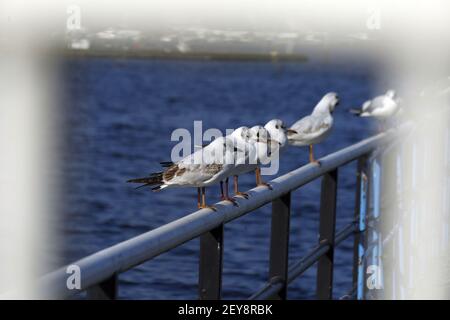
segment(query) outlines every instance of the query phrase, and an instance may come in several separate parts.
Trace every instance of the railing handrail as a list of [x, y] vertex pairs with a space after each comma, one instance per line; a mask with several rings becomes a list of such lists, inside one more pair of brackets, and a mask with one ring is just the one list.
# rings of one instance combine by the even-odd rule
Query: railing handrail
[[250, 199], [238, 199], [239, 206], [237, 207], [223, 201], [216, 204], [217, 211], [213, 212], [209, 209], [202, 209], [157, 228], [92, 254], [69, 265], [77, 265], [81, 271], [81, 289], [72, 290], [67, 287], [66, 282], [68, 277], [67, 266], [63, 267], [44, 276], [38, 280], [38, 287], [44, 289], [39, 291], [48, 293], [50, 297], [68, 297], [99, 283], [115, 275], [126, 271], [211, 230], [221, 225], [237, 218], [275, 200], [281, 196], [306, 184], [330, 171], [335, 169], [371, 152], [383, 143], [391, 141], [397, 129], [392, 129], [366, 139], [328, 155], [320, 159], [321, 166], [307, 164], [270, 181], [273, 190], [263, 187], [257, 187], [248, 191]]

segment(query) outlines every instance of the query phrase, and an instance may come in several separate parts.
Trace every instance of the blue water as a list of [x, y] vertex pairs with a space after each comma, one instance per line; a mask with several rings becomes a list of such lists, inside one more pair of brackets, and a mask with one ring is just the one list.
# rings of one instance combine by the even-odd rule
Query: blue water
[[[170, 149], [177, 143], [169, 141], [172, 131], [177, 128], [193, 129], [193, 120], [203, 120], [203, 128], [236, 128], [243, 125], [263, 124], [273, 118], [279, 118], [290, 124], [309, 113], [324, 93], [335, 90], [342, 100], [335, 113], [335, 126], [333, 135], [315, 148], [316, 155], [321, 156], [356, 142], [370, 134], [370, 121], [352, 117], [345, 110], [364, 101], [373, 94], [374, 81], [367, 69], [342, 66], [284, 63], [276, 65], [264, 62], [242, 62], [82, 59], [66, 61], [64, 81], [66, 92], [64, 107], [67, 111], [64, 164], [66, 199], [62, 207], [60, 232], [65, 240], [61, 263], [67, 263], [172, 221], [196, 210], [196, 189], [173, 189], [155, 193], [142, 189], [137, 190], [125, 180], [160, 170], [158, 162], [170, 160]], [[268, 275], [270, 220], [270, 204], [225, 226], [223, 293], [225, 299], [245, 299], [266, 282]], [[119, 297], [125, 299], [196, 299], [197, 295], [199, 240], [195, 239], [119, 276]], [[293, 193], [290, 247], [290, 261], [295, 262], [317, 243], [320, 179]], [[351, 221], [354, 208], [355, 163], [340, 169], [337, 225], [338, 229]], [[351, 290], [352, 238], [340, 245], [335, 254], [334, 295], [338, 298]], [[314, 299], [316, 269], [312, 268], [290, 285], [288, 295], [290, 299]], [[291, 148], [282, 155], [279, 175], [305, 164], [307, 160], [307, 148]], [[242, 191], [254, 187], [254, 176], [249, 174], [240, 178]], [[207, 190], [209, 202], [217, 202], [219, 197], [218, 188], [211, 188]]]

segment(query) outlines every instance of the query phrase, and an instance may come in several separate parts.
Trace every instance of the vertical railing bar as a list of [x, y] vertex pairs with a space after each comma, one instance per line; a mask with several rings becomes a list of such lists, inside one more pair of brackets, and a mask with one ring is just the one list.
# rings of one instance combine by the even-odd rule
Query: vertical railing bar
[[118, 275], [114, 273], [114, 275], [98, 284], [89, 288], [86, 290], [87, 294], [87, 300], [113, 300], [117, 299], [118, 283]]
[[364, 238], [364, 244], [365, 244], [363, 260], [363, 285], [361, 294], [362, 296], [362, 300], [369, 299], [369, 288], [366, 282], [368, 275], [369, 270], [364, 268], [368, 268], [373, 263], [370, 260], [372, 256], [374, 247], [372, 241], [372, 230], [374, 221], [373, 212], [374, 185], [373, 172], [373, 162], [375, 157], [377, 156], [378, 152], [374, 151], [369, 156], [367, 160], [367, 178], [366, 201], [366, 214], [365, 212], [366, 220]]
[[[381, 226], [379, 221], [380, 213], [380, 207], [381, 201], [380, 197], [381, 187], [380, 189], [381, 176], [380, 157], [375, 157], [372, 162], [371, 170], [373, 187], [372, 190], [372, 210], [373, 210], [372, 214], [374, 222], [372, 226], [372, 240], [375, 247], [372, 251], [372, 262], [370, 262], [376, 266], [377, 273], [376, 278], [377, 285], [382, 285], [382, 263], [381, 259], [382, 253], [381, 236]], [[380, 293], [379, 287], [377, 286], [374, 291], [373, 298], [377, 298]]]
[[372, 200], [373, 208], [372, 217], [373, 215], [372, 237], [373, 244], [375, 247], [372, 251], [372, 264], [376, 264], [377, 276], [376, 274], [377, 284], [382, 287], [377, 286], [373, 296], [375, 298], [381, 298], [380, 295], [382, 293], [379, 289], [383, 288], [383, 262], [381, 258], [383, 253], [382, 239], [380, 219], [381, 191], [381, 168], [380, 161], [379, 157], [375, 157], [372, 161], [371, 170], [373, 186], [372, 191], [373, 195]]
[[[378, 155], [374, 154], [373, 153], [369, 161], [369, 169], [370, 173], [368, 175], [369, 180], [368, 187], [368, 200], [366, 226], [367, 231], [365, 237], [366, 248], [365, 263], [371, 268], [366, 271], [371, 273], [372, 284], [369, 286], [364, 286], [364, 291], [363, 295], [365, 299], [376, 299], [380, 292], [377, 286], [383, 283], [381, 277], [383, 273], [380, 268], [382, 267], [381, 260], [381, 233], [379, 220], [380, 212], [380, 180], [381, 170], [379, 162]], [[370, 250], [370, 254], [366, 254], [368, 250]]]
[[[380, 176], [381, 185], [379, 190], [383, 190], [382, 197], [380, 200], [382, 204], [383, 214], [378, 225], [378, 231], [380, 234], [378, 247], [380, 248], [379, 255], [385, 257], [381, 262], [381, 258], [373, 264], [378, 266], [379, 273], [377, 277], [381, 289], [376, 291], [377, 295], [373, 298], [382, 299], [392, 299], [391, 288], [393, 283], [391, 272], [384, 272], [384, 269], [391, 270], [392, 265], [399, 258], [394, 253], [394, 249], [392, 245], [395, 243], [395, 234], [399, 232], [398, 225], [398, 214], [400, 206], [403, 206], [402, 201], [403, 195], [401, 179], [399, 179], [399, 172], [397, 152], [396, 148], [390, 148], [387, 152], [385, 151], [381, 157], [383, 172]], [[376, 213], [374, 211], [374, 219]]]
[[354, 237], [354, 248], [353, 271], [353, 287], [356, 288], [356, 298], [359, 300], [363, 299], [364, 283], [364, 258], [365, 252], [364, 235], [366, 228], [367, 197], [367, 157], [366, 155], [359, 158], [357, 164], [357, 178], [356, 187], [355, 210], [355, 221], [358, 226], [358, 231]]
[[199, 299], [204, 300], [219, 300], [221, 297], [222, 275], [223, 257], [223, 231], [224, 227], [222, 223], [221, 225], [200, 236], [200, 247], [199, 270]]
[[276, 280], [280, 280], [283, 284], [283, 288], [279, 291], [277, 296], [272, 298], [284, 300], [287, 298], [288, 261], [289, 247], [290, 210], [291, 202], [291, 194], [290, 192], [276, 199], [272, 203], [271, 241], [270, 248], [270, 255], [269, 278], [271, 281]]
[[337, 168], [324, 174], [322, 182], [321, 195], [320, 215], [319, 238], [319, 243], [326, 242], [330, 244], [330, 248], [326, 254], [320, 258], [318, 262], [317, 277], [317, 299], [332, 299], [333, 281], [334, 248], [336, 212], [336, 200], [337, 186], [338, 172]]

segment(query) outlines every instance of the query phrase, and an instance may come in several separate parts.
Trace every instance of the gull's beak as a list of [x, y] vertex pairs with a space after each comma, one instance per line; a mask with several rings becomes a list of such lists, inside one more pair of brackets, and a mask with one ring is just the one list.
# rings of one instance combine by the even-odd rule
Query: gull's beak
[[291, 134], [297, 134], [298, 132], [292, 129], [287, 129], [286, 131], [288, 135]]
[[340, 102], [340, 99], [337, 95], [336, 98], [335, 106], [338, 106]]

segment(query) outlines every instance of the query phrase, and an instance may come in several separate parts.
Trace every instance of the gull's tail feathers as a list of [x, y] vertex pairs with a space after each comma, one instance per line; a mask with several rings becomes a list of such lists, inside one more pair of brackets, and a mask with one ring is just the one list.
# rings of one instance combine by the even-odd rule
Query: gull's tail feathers
[[158, 185], [155, 187], [151, 189], [155, 191], [162, 189], [161, 186], [164, 184], [163, 179], [163, 172], [157, 172], [149, 175], [151, 176], [140, 178], [131, 179], [126, 182], [131, 183], [139, 183], [143, 185], [137, 187], [136, 189], [138, 189], [147, 186], [151, 186]]
[[163, 167], [170, 167], [175, 163], [171, 161], [163, 161], [165, 162], [160, 162], [160, 165]]

